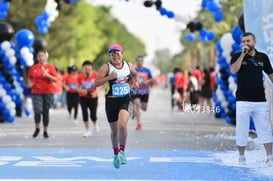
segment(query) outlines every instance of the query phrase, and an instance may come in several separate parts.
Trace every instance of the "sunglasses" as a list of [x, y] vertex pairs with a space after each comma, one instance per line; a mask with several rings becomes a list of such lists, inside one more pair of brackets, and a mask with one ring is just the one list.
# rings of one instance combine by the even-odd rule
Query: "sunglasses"
[[117, 55], [121, 55], [122, 53], [122, 51], [118, 50], [112, 50], [109, 52], [109, 56]]

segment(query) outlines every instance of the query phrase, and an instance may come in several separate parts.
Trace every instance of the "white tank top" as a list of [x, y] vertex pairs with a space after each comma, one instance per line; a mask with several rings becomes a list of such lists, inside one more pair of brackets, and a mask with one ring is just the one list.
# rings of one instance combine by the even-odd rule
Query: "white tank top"
[[109, 61], [108, 64], [109, 70], [108, 75], [110, 75], [113, 71], [117, 72], [117, 79], [115, 79], [111, 80], [106, 83], [106, 96], [112, 96], [123, 97], [129, 94], [130, 92], [130, 87], [129, 83], [131, 79], [131, 73], [129, 64], [125, 61], [123, 61], [123, 64], [121, 68], [118, 68], [114, 67]]

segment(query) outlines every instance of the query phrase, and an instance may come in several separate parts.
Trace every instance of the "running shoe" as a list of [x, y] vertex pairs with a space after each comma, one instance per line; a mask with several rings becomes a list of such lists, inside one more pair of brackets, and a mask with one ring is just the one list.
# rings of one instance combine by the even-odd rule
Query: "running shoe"
[[246, 165], [246, 158], [243, 156], [239, 156], [239, 165]]
[[78, 124], [79, 123], [77, 119], [75, 117], [74, 122], [76, 124]]
[[36, 128], [34, 133], [33, 134], [33, 138], [36, 138], [38, 135], [40, 131], [40, 129], [38, 128]]
[[84, 131], [83, 137], [87, 137], [91, 136], [91, 134], [90, 130], [85, 130], [85, 133]]
[[273, 165], [273, 158], [269, 158], [271, 159], [267, 159], [265, 163], [267, 165], [265, 166], [272, 167]]
[[49, 136], [47, 132], [44, 132], [43, 134], [44, 138], [48, 138]]
[[121, 161], [120, 160], [119, 155], [114, 155], [113, 160], [113, 164], [115, 168], [119, 169], [121, 165]]
[[125, 154], [124, 151], [120, 151], [119, 154], [119, 156], [121, 164], [127, 164], [127, 159]]
[[255, 130], [249, 130], [249, 136], [252, 138], [257, 138], [257, 134]]
[[142, 129], [142, 125], [141, 124], [137, 124], [136, 129], [137, 130], [141, 130]]
[[94, 125], [94, 131], [93, 129], [94, 133], [98, 133], [100, 130], [100, 129], [97, 123], [95, 124]]

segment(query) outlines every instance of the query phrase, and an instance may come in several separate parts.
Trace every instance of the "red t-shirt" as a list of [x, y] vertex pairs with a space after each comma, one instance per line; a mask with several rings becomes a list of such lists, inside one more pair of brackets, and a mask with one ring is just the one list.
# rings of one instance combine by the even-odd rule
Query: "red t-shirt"
[[216, 77], [216, 73], [215, 72], [211, 72], [210, 74], [210, 78], [211, 82], [210, 80], [211, 85], [209, 86], [211, 86], [211, 90], [214, 91], [215, 90], [215, 86], [216, 80], [215, 81]]
[[30, 69], [29, 72], [29, 78], [33, 84], [32, 87], [32, 94], [53, 94], [56, 90], [56, 88], [53, 81], [43, 75], [43, 73], [42, 68], [46, 70], [50, 75], [56, 77], [57, 74], [54, 66], [50, 64], [47, 63], [43, 65], [38, 64], [34, 64]]
[[201, 81], [203, 77], [203, 75], [201, 74], [203, 74], [201, 70], [197, 69], [195, 69], [192, 71], [192, 75], [195, 76], [198, 81], [198, 87], [200, 90], [201, 86]]
[[[90, 91], [91, 93], [96, 91], [96, 87], [94, 87], [94, 82], [97, 76], [97, 72], [93, 72], [88, 76], [90, 77], [84, 77], [86, 76], [82, 73], [81, 72], [78, 76], [78, 83], [80, 88], [87, 89], [89, 93]], [[91, 97], [85, 94], [80, 93], [79, 95], [82, 97]], [[95, 95], [93, 95], [93, 97], [97, 97], [99, 95], [97, 94]]]
[[55, 93], [59, 95], [61, 95], [63, 91], [63, 78], [61, 74], [59, 73], [57, 73], [57, 81], [55, 83], [55, 89], [56, 87]]
[[178, 72], [176, 73], [175, 74], [175, 79], [174, 77], [175, 83], [175, 87], [178, 88], [183, 88], [184, 84], [184, 74], [182, 72]]
[[78, 82], [78, 75], [75, 75], [75, 76], [71, 74], [69, 74], [65, 76], [64, 79], [64, 84], [68, 86], [69, 88], [68, 92], [72, 93], [76, 93], [77, 92]]

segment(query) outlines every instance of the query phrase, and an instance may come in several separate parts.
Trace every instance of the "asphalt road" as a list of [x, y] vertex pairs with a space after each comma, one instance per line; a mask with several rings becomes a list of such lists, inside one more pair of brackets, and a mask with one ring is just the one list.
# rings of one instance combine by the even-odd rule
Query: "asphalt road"
[[[170, 93], [168, 89], [152, 88], [147, 112], [142, 112], [142, 120], [143, 128], [140, 132], [135, 130], [136, 122], [134, 119], [130, 119], [128, 125], [128, 137], [127, 148], [136, 149], [180, 149], [203, 150], [235, 150], [235, 127], [232, 125], [227, 125], [224, 119], [215, 119], [212, 113], [185, 113], [175, 110], [171, 110], [170, 101]], [[22, 148], [43, 147], [78, 148], [111, 148], [110, 135], [110, 130], [105, 116], [104, 107], [104, 97], [102, 91], [99, 98], [98, 117], [98, 123], [100, 128], [100, 132], [88, 138], [83, 137], [84, 128], [82, 120], [81, 112], [79, 112], [78, 121], [69, 120], [66, 109], [51, 109], [50, 116], [49, 135], [49, 139], [44, 139], [41, 133], [36, 139], [31, 138], [34, 130], [34, 123], [33, 118], [24, 117], [15, 119], [14, 123], [0, 123], [0, 147], [5, 148], [24, 147]]]
[[84, 127], [80, 115], [77, 122], [68, 119], [68, 114], [65, 109], [51, 110], [50, 114], [49, 139], [44, 139], [41, 133], [35, 140], [32, 136], [34, 129], [34, 123], [33, 118], [18, 118], [12, 123], [0, 123], [0, 181], [34, 180], [39, 181], [51, 181], [55, 180], [68, 181], [74, 180], [91, 181], [103, 180], [108, 181], [116, 181], [120, 180], [129, 181], [151, 181], [160, 180], [165, 181], [174, 180], [178, 181], [193, 180], [244, 180], [266, 181], [272, 180], [272, 169], [264, 167], [264, 158], [260, 156], [258, 145], [254, 140], [249, 139], [248, 153], [247, 158], [249, 162], [245, 167], [237, 164], [237, 153], [235, 143], [235, 126], [226, 124], [224, 119], [215, 119], [213, 114], [192, 112], [183, 113], [176, 110], [171, 110], [170, 101], [170, 93], [168, 89], [163, 90], [154, 88], [151, 92], [148, 111], [142, 113], [143, 130], [135, 131], [136, 120], [130, 119], [128, 125], [128, 140], [126, 148], [126, 153], [128, 161], [128, 165], [122, 165], [120, 169], [114, 168], [112, 162], [113, 153], [110, 138], [110, 129], [105, 116], [103, 90], [100, 94], [98, 113], [98, 123], [101, 131], [88, 138], [83, 137]]

